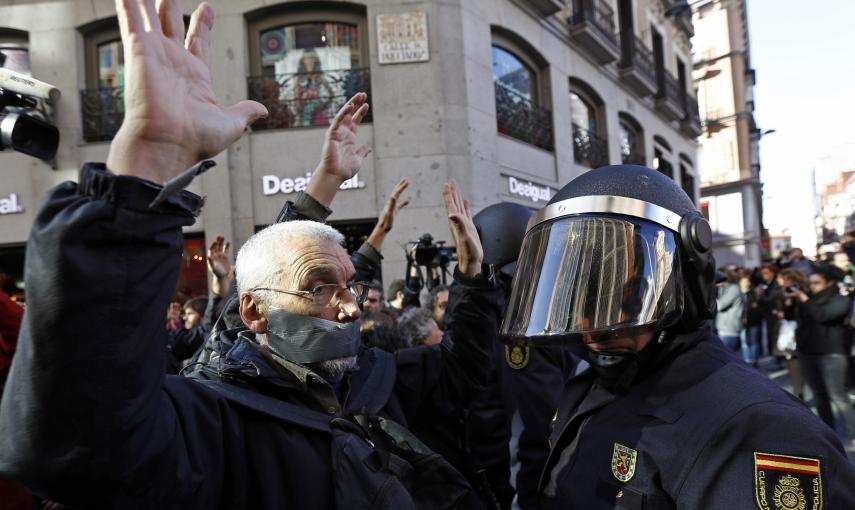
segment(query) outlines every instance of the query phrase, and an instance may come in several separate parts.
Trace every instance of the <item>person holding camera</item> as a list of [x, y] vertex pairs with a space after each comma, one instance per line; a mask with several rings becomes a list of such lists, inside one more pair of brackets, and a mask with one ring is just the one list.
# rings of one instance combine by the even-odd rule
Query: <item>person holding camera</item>
[[839, 269], [826, 265], [816, 266], [808, 278], [809, 292], [795, 285], [785, 287], [784, 296], [795, 303], [798, 326], [796, 334], [798, 353], [805, 379], [815, 396], [818, 412], [823, 421], [834, 429], [836, 424], [832, 406], [836, 407], [844, 422], [838, 430], [850, 437], [855, 436], [855, 410], [849, 401], [846, 390], [848, 348], [844, 321], [849, 312], [849, 300], [840, 294], [837, 284], [841, 277]]
[[[803, 400], [804, 379], [797, 351], [797, 300], [793, 297], [784, 297], [781, 301], [777, 313], [779, 320], [778, 336], [776, 340], [776, 349], [782, 356], [788, 375], [793, 394]], [[793, 293], [798, 289], [805, 290], [809, 288], [808, 280], [800, 271], [790, 268], [785, 268], [779, 272], [776, 280], [782, 291], [782, 297], [787, 292]]]

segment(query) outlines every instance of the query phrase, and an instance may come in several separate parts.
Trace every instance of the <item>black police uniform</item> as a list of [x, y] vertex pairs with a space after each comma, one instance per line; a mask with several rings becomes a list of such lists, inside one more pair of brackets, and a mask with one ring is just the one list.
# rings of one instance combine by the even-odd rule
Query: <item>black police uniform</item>
[[589, 361], [592, 369], [572, 379], [565, 388], [550, 437], [551, 452], [538, 486], [540, 508], [712, 509], [743, 508], [787, 510], [855, 508], [855, 474], [837, 437], [808, 408], [726, 350], [707, 325], [715, 310], [715, 263], [711, 253], [712, 231], [686, 194], [672, 180], [649, 168], [623, 164], [587, 172], [564, 187], [531, 222], [519, 258], [516, 278], [502, 332], [513, 346], [563, 345], [577, 351]]
[[671, 341], [667, 354], [623, 394], [600, 387], [593, 369], [571, 381], [565, 390], [550, 439], [552, 451], [540, 484], [540, 509], [585, 509], [614, 508], [637, 509], [708, 509], [749, 508], [772, 509], [820, 508], [835, 509], [855, 508], [855, 473], [834, 433], [812, 414], [801, 401], [790, 395], [725, 349], [720, 340], [706, 327], [692, 334], [681, 335]]

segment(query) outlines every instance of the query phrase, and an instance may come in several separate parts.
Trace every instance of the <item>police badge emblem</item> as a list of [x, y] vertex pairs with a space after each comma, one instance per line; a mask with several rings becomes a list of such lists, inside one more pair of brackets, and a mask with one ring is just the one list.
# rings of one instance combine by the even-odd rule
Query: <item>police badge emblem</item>
[[621, 482], [627, 482], [633, 477], [636, 468], [637, 454], [637, 450], [615, 443], [614, 447], [611, 467], [613, 475]]
[[823, 506], [821, 472], [819, 459], [754, 452], [755, 474], [755, 498], [757, 506], [760, 510], [822, 510]]
[[528, 364], [530, 356], [530, 346], [526, 344], [524, 345], [515, 344], [511, 346], [507, 345], [504, 346], [505, 354], [505, 358], [507, 363], [510, 368], [518, 370], [524, 368]]

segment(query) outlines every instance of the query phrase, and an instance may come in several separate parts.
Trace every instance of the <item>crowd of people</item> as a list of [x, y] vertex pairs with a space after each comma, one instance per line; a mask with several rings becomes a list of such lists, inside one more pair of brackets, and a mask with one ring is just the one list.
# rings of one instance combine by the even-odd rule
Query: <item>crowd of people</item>
[[[492, 204], [476, 214], [453, 179], [433, 191], [445, 207], [456, 254], [453, 268], [412, 254], [418, 265], [384, 291], [380, 276], [383, 247], [410, 183], [403, 179], [391, 191], [373, 232], [354, 253], [345, 251], [342, 234], [325, 223], [341, 184], [356, 175], [371, 148], [356, 145], [358, 126], [369, 110], [367, 94], [356, 93], [331, 120], [312, 181], [232, 255], [228, 241], [219, 236], [208, 249], [211, 294], [173, 304], [184, 227], [193, 223], [205, 201], [174, 183], [186, 183], [267, 111], [251, 100], [227, 108], [216, 103], [208, 69], [214, 15], [206, 2], [197, 7], [186, 30], [180, 4], [173, 0], [116, 0], [126, 63], [125, 117], [105, 164], [84, 164], [77, 182], [60, 183], [44, 198], [28, 241], [26, 263], [27, 311], [0, 330], [17, 341], [0, 400], [0, 477], [23, 485], [49, 508], [346, 509], [855, 508], [855, 471], [833, 427], [832, 403], [840, 407], [848, 357], [845, 321], [851, 301], [839, 291], [840, 274], [794, 257], [786, 270], [764, 265], [759, 278], [727, 267], [717, 288], [710, 226], [683, 190], [664, 174], [636, 165], [614, 165], [587, 172], [562, 187], [537, 213], [516, 204]], [[752, 367], [765, 351], [799, 368], [815, 394], [820, 417]], [[794, 320], [793, 340], [786, 337], [786, 320]]]
[[764, 369], [786, 368], [792, 393], [802, 400], [806, 398], [805, 385], [809, 388], [820, 417], [846, 440], [850, 447], [855, 448], [855, 410], [848, 395], [853, 388], [853, 341], [855, 337], [855, 270], [851, 256], [855, 254], [855, 243], [844, 240], [838, 249], [815, 261], [807, 259], [800, 248], [794, 248], [753, 270], [742, 267], [721, 267], [714, 326], [722, 342], [730, 349], [739, 352], [746, 363], [759, 367], [763, 357], [769, 361]]

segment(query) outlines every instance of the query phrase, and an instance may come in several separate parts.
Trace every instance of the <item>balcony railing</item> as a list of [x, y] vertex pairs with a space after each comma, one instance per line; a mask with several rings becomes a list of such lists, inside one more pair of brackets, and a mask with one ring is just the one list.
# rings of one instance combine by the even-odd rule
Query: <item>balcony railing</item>
[[495, 88], [498, 132], [549, 151], [553, 150], [554, 145], [553, 140], [552, 115], [550, 110], [540, 107], [532, 101], [506, 86], [498, 82], [494, 82]]
[[613, 9], [602, 0], [573, 0], [573, 14], [570, 20], [571, 25], [579, 25], [588, 23], [597, 29], [601, 35], [609, 40], [616, 46], [618, 45], [617, 37], [615, 32], [614, 13]]
[[624, 43], [624, 53], [621, 67], [634, 67], [652, 83], [656, 83], [656, 74], [654, 57], [653, 53], [642, 40], [633, 34], [627, 36], [628, 38]]
[[683, 98], [681, 93], [679, 81], [672, 75], [666, 71], [662, 73], [659, 85], [659, 90], [658, 97], [671, 101], [682, 109], [684, 106]]
[[123, 86], [115, 88], [105, 88], [82, 90], [81, 95], [82, 120], [83, 124], [83, 137], [86, 142], [111, 141], [122, 123], [124, 115]]
[[[342, 70], [327, 71], [320, 73], [301, 73], [248, 77], [248, 98], [262, 103], [268, 110], [268, 118], [257, 120], [252, 126], [253, 130], [296, 128], [329, 125], [336, 113], [355, 92], [366, 92], [370, 94], [370, 77], [368, 68], [354, 68]], [[371, 122], [371, 109], [362, 122]]]
[[574, 158], [576, 162], [583, 164], [592, 168], [598, 168], [608, 164], [608, 148], [606, 140], [599, 137], [588, 130], [574, 123], [572, 127], [574, 148]]

